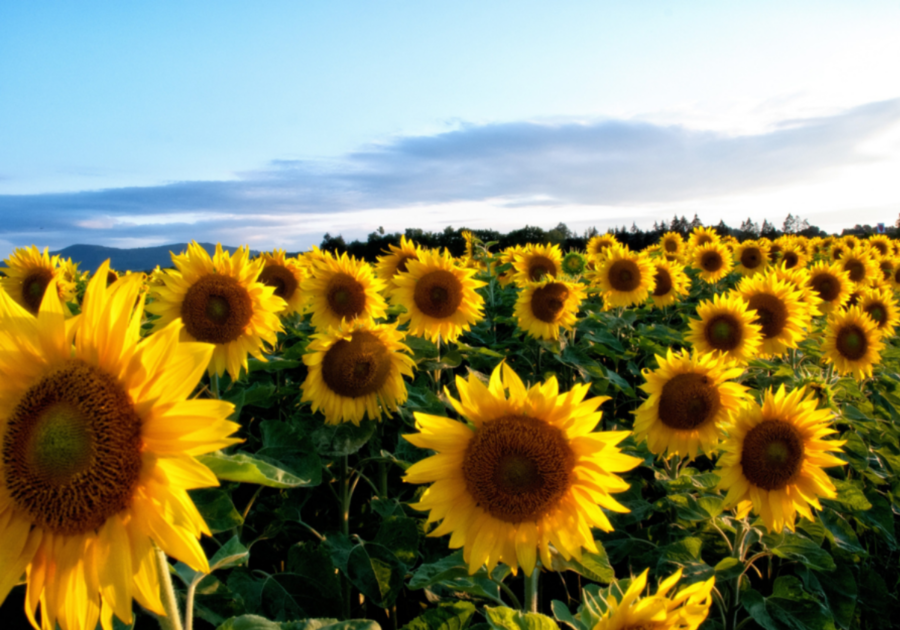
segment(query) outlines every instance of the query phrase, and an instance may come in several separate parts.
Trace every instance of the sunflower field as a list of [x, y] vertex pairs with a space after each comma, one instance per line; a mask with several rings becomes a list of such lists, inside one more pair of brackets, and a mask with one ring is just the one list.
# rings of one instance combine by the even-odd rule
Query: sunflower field
[[277, 249], [252, 259], [247, 248], [210, 254], [196, 243], [172, 257], [173, 267], [148, 273], [115, 271], [105, 264], [90, 274], [35, 247], [14, 251], [0, 278], [0, 627], [46, 630], [379, 630], [552, 630], [890, 628], [900, 619], [900, 553], [896, 525], [900, 511], [900, 306], [900, 243], [884, 236], [736, 240], [700, 226], [687, 236], [670, 231], [651, 247], [634, 252], [610, 234], [595, 236], [581, 252], [539, 243], [500, 250], [467, 232], [464, 256], [422, 247], [405, 238], [373, 263], [316, 249], [292, 257]]

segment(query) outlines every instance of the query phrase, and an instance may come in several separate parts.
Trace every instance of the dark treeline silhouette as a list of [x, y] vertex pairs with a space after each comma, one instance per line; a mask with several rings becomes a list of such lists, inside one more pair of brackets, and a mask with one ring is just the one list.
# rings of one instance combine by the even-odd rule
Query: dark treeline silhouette
[[[387, 233], [381, 228], [369, 234], [365, 241], [354, 240], [347, 244], [341, 235], [334, 236], [326, 233], [320, 246], [322, 250], [338, 253], [346, 252], [352, 256], [373, 262], [388, 250], [389, 245], [399, 245], [402, 234], [424, 247], [446, 249], [456, 256], [464, 255], [466, 242], [462, 234], [467, 229], [485, 243], [496, 242], [490, 251], [499, 251], [514, 245], [553, 243], [559, 245], [563, 251], [584, 250], [591, 237], [599, 234], [596, 228], [590, 228], [580, 235], [575, 233], [565, 223], [560, 223], [550, 231], [530, 225], [504, 234], [497, 231], [447, 227], [442, 232], [432, 232], [410, 227], [403, 233]], [[748, 218], [737, 228], [730, 227], [723, 221], [712, 227], [720, 236], [731, 236], [741, 241], [763, 237], [773, 239], [786, 234], [795, 234], [810, 237], [829, 235], [799, 216], [789, 214], [779, 228], [765, 219], [761, 225]], [[669, 222], [657, 221], [651, 230], [641, 230], [634, 222], [630, 228], [624, 226], [607, 229], [618, 241], [636, 251], [654, 245], [665, 232], [676, 232], [686, 237], [694, 228], [704, 226], [695, 213], [692, 220], [676, 216]], [[865, 236], [876, 233], [877, 229], [869, 225], [857, 225], [853, 229], [843, 229], [842, 234]], [[888, 236], [897, 237], [900, 230], [900, 217], [896, 224], [885, 229]]]

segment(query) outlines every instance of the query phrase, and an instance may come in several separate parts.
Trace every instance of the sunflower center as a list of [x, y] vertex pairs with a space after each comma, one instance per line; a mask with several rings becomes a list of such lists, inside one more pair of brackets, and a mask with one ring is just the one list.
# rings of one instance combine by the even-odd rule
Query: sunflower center
[[847, 359], [853, 361], [857, 361], [863, 358], [866, 354], [868, 346], [868, 341], [864, 330], [855, 324], [851, 324], [843, 327], [839, 330], [836, 336], [836, 348], [841, 355]]
[[286, 301], [290, 300], [294, 295], [298, 288], [298, 283], [296, 278], [291, 270], [284, 266], [279, 264], [272, 264], [265, 267], [258, 277], [258, 281], [264, 284], [275, 288], [274, 295], [280, 297]]
[[711, 319], [705, 328], [705, 334], [707, 342], [713, 349], [727, 352], [733, 350], [739, 346], [742, 339], [740, 323], [730, 314], [721, 314]]
[[528, 270], [530, 281], [538, 281], [546, 275], [556, 277], [557, 272], [555, 263], [547, 257], [540, 255], [534, 255], [529, 261]]
[[697, 238], [696, 242], [698, 247], [712, 242], [713, 241], [712, 237], [706, 234], [703, 234]]
[[11, 497], [20, 508], [29, 513], [36, 524], [58, 534], [68, 535], [81, 534], [97, 529], [111, 516], [128, 507], [141, 470], [141, 422], [127, 393], [114, 378], [98, 368], [78, 360], [71, 360], [45, 376], [27, 390], [9, 418], [2, 453], [5, 482]]
[[773, 262], [777, 260], [782, 250], [782, 248], [778, 245], [773, 244], [770, 248], [768, 256], [769, 260]]
[[848, 272], [852, 282], [860, 282], [865, 276], [865, 267], [861, 261], [857, 260], [850, 260], [844, 264], [844, 270]]
[[707, 376], [695, 373], [682, 373], [671, 378], [663, 387], [659, 403], [659, 417], [663, 424], [670, 428], [678, 430], [693, 430], [705, 424], [717, 415], [721, 407], [719, 392]]
[[799, 262], [799, 257], [796, 252], [790, 251], [784, 253], [782, 260], [785, 268], [789, 269], [795, 267]]
[[322, 362], [322, 377], [329, 389], [341, 396], [353, 398], [360, 397], [375, 393], [383, 386], [389, 376], [391, 365], [391, 358], [389, 350], [375, 334], [365, 331], [353, 332], [350, 341], [344, 339], [337, 341], [326, 353]]
[[555, 323], [563, 311], [569, 292], [566, 286], [560, 283], [552, 283], [543, 287], [537, 288], [532, 295], [531, 306], [532, 312], [535, 317], [540, 320], [547, 323]]
[[822, 300], [826, 302], [832, 302], [839, 296], [841, 287], [839, 279], [827, 272], [818, 274], [810, 280], [811, 286], [819, 295]]
[[677, 252], [678, 246], [677, 242], [673, 239], [665, 241], [664, 248], [666, 252], [673, 253]]
[[107, 286], [109, 286], [116, 282], [119, 278], [117, 273], [113, 270], [109, 270], [107, 274], [107, 281], [106, 279]]
[[832, 251], [832, 256], [834, 260], [838, 260], [843, 257], [844, 252], [842, 248], [838, 247], [839, 248], [834, 248]]
[[240, 337], [252, 316], [253, 309], [251, 299], [246, 289], [234, 278], [217, 274], [208, 274], [199, 279], [188, 289], [181, 307], [181, 315], [188, 333], [196, 340], [216, 344], [228, 343]]
[[641, 280], [641, 275], [640, 270], [636, 263], [630, 260], [620, 260], [613, 263], [609, 270], [608, 276], [610, 284], [615, 291], [628, 292], [635, 290], [640, 284]]
[[882, 261], [880, 264], [880, 268], [883, 274], [885, 280], [889, 280], [893, 273], [893, 264], [889, 261]]
[[887, 255], [887, 246], [883, 242], [875, 241], [870, 241], [870, 245], [878, 251], [882, 255]]
[[673, 281], [671, 275], [668, 270], [660, 267], [657, 267], [655, 275], [655, 287], [653, 292], [653, 296], [658, 297], [665, 297], [673, 288]]
[[53, 273], [50, 269], [42, 268], [36, 268], [23, 280], [22, 287], [22, 297], [26, 307], [32, 314], [37, 314], [46, 289], [53, 277]]
[[741, 464], [744, 476], [754, 485], [769, 491], [778, 490], [786, 486], [796, 474], [800, 471], [804, 456], [803, 437], [792, 424], [778, 419], [765, 420], [749, 431], [744, 439], [741, 457]]
[[704, 252], [701, 258], [700, 264], [703, 269], [708, 272], [715, 272], [720, 270], [724, 266], [724, 261], [720, 253], [715, 251]]
[[417, 281], [413, 297], [417, 307], [427, 316], [440, 319], [446, 318], [456, 313], [462, 301], [463, 287], [459, 279], [449, 270], [439, 269], [428, 273]]
[[884, 305], [878, 302], [874, 302], [864, 307], [864, 311], [881, 327], [884, 326], [886, 319], [886, 309]]
[[740, 261], [743, 266], [748, 269], [753, 269], [759, 266], [762, 260], [762, 253], [757, 247], [750, 247], [743, 250], [740, 257]]
[[396, 268], [396, 273], [401, 273], [407, 271], [407, 266], [409, 261], [415, 258], [411, 256], [401, 256]]
[[331, 310], [338, 317], [353, 320], [365, 310], [366, 300], [365, 287], [357, 280], [348, 274], [340, 272], [333, 275], [326, 288], [326, 299]]
[[468, 492], [482, 508], [495, 518], [510, 523], [537, 520], [554, 508], [570, 488], [575, 461], [575, 456], [562, 430], [538, 419], [525, 416], [512, 415], [485, 422], [466, 448], [463, 465], [463, 474]]
[[584, 264], [582, 259], [577, 255], [567, 255], [563, 262], [563, 265], [567, 272], [571, 274], [576, 274], [583, 271]]
[[770, 294], [760, 293], [752, 296], [748, 299], [749, 304], [748, 308], [756, 311], [757, 316], [753, 323], [761, 325], [763, 337], [767, 339], [776, 337], [783, 331], [788, 319], [788, 312], [783, 302], [776, 296]]

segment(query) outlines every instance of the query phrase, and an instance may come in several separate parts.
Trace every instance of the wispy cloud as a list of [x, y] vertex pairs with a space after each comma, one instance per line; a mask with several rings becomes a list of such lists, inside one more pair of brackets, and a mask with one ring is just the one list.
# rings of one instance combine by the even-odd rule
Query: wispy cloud
[[[503, 222], [521, 226], [529, 205], [624, 207], [686, 202], [812, 181], [838, 168], [861, 164], [874, 159], [859, 149], [865, 141], [900, 122], [900, 99], [864, 105], [829, 117], [783, 121], [761, 134], [733, 135], [678, 126], [623, 120], [572, 121], [465, 124], [452, 131], [428, 136], [402, 137], [364, 148], [333, 161], [277, 161], [262, 170], [240, 174], [234, 181], [182, 181], [165, 185], [67, 193], [0, 196], [0, 239], [17, 244], [36, 242], [58, 247], [76, 242], [156, 244], [199, 237], [239, 242], [258, 241], [284, 233], [303, 234], [305, 218], [370, 209], [420, 208], [429, 205], [492, 201], [497, 208], [508, 208]], [[421, 224], [415, 213], [407, 214], [406, 225], [384, 226], [392, 230]]]

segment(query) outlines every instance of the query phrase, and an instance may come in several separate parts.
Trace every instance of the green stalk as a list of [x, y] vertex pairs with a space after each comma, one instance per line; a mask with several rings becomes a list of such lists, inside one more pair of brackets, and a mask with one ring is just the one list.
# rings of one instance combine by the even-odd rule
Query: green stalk
[[221, 399], [220, 395], [219, 382], [219, 376], [218, 372], [214, 372], [210, 377], [211, 392], [215, 399]]
[[[349, 488], [350, 480], [348, 472], [349, 466], [349, 459], [346, 455], [340, 458], [340, 473], [339, 478], [340, 488], [339, 492], [340, 514], [340, 530], [345, 537], [349, 538], [349, 511], [350, 495]], [[349, 620], [351, 616], [351, 585], [345, 574], [341, 573], [342, 603], [342, 615], [344, 620]]]
[[165, 552], [155, 544], [155, 550], [161, 589], [160, 594], [165, 616], [159, 616], [157, 617], [161, 630], [183, 630], [183, 628], [169, 565]]
[[540, 571], [539, 567], [536, 567], [530, 575], [525, 576], [525, 605], [524, 612], [538, 613], [538, 597], [539, 579]]

